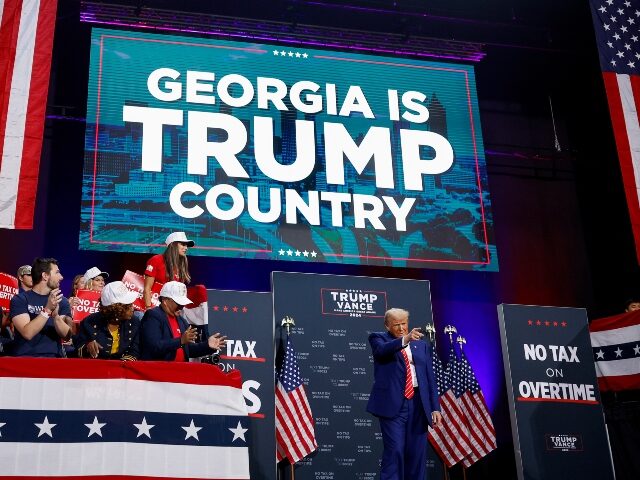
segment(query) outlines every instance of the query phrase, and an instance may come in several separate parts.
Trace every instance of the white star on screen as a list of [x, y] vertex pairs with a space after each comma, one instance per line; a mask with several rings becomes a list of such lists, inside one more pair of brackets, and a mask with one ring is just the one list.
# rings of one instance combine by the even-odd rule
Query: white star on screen
[[94, 434], [96, 434], [101, 437], [102, 437], [101, 427], [105, 427], [106, 423], [99, 423], [96, 415], [94, 418], [93, 423], [89, 424], [85, 424], [85, 426], [89, 428], [88, 438], [89, 437], [90, 437]]
[[46, 415], [42, 423], [38, 424], [38, 423], [33, 424], [40, 429], [38, 436], [39, 437], [45, 434], [52, 438], [53, 438], [52, 431], [53, 427], [54, 427], [58, 424], [53, 424], [49, 423], [48, 418]]
[[137, 438], [143, 435], [146, 435], [149, 439], [151, 438], [150, 431], [155, 425], [151, 425], [147, 424], [146, 417], [143, 417], [142, 423], [138, 424], [134, 424], [134, 425], [138, 430]]
[[298, 250], [295, 251], [295, 256], [299, 257], [301, 254], [302, 253]]
[[248, 430], [248, 429], [242, 427], [241, 423], [239, 420], [236, 428], [231, 428], [227, 429], [230, 430], [234, 435], [232, 441], [233, 443], [236, 439], [240, 439], [246, 443], [245, 434]]
[[286, 252], [282, 249], [281, 248], [278, 252], [280, 256], [283, 256], [285, 253]]
[[199, 441], [198, 435], [198, 431], [199, 431], [204, 427], [196, 427], [194, 423], [193, 419], [191, 419], [190, 425], [185, 427], [185, 426], [180, 427], [185, 430], [186, 434], [185, 439], [186, 440], [191, 437]]
[[302, 253], [304, 257], [308, 257], [309, 256], [309, 252], [306, 250], [305, 249]]
[[317, 255], [317, 252], [313, 251], [312, 250], [311, 255], [314, 259]]

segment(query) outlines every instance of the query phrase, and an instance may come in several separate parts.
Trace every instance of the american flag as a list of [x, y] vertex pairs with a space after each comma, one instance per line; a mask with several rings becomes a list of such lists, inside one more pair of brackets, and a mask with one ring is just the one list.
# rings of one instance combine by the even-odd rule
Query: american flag
[[215, 366], [200, 364], [180, 364], [168, 362], [123, 362], [102, 360], [15, 358], [2, 358], [0, 362], [0, 462], [3, 478], [30, 478], [137, 479], [154, 477], [168, 479], [249, 479], [249, 469], [247, 408], [242, 393], [242, 382], [238, 372], [226, 374]]
[[640, 389], [640, 311], [634, 311], [618, 315], [594, 320], [589, 325], [590, 335], [592, 344], [599, 387], [601, 391], [619, 391]]
[[463, 464], [466, 468], [497, 448], [495, 429], [486, 404], [484, 397], [472, 368], [464, 352], [461, 352], [461, 356], [456, 369], [456, 374], [460, 382], [459, 393], [460, 391], [459, 400], [466, 417], [470, 434], [475, 439], [473, 452], [463, 460]]
[[[464, 422], [462, 412], [458, 405], [449, 380], [449, 375], [445, 374], [442, 363], [438, 355], [434, 344], [431, 344], [432, 363], [437, 384], [442, 417], [442, 424], [435, 428], [429, 427], [428, 438], [434, 449], [447, 466], [451, 467], [472, 453], [469, 443], [468, 431]], [[455, 353], [451, 348], [449, 364], [455, 358]]]
[[276, 454], [277, 462], [287, 458], [292, 465], [317, 449], [313, 417], [311, 411], [301, 378], [300, 371], [293, 346], [289, 334], [287, 339], [283, 363], [277, 379], [275, 408], [276, 412], [276, 436], [277, 450]]
[[1, 0], [0, 5], [0, 90], [0, 228], [21, 229], [32, 229], [47, 99], [52, 49], [56, 16], [57, 0]]
[[640, 128], [638, 114], [640, 91], [640, 79], [638, 75], [640, 68], [640, 0], [590, 0], [600, 60], [619, 159], [621, 167], [629, 211], [636, 244], [636, 252], [640, 262]]

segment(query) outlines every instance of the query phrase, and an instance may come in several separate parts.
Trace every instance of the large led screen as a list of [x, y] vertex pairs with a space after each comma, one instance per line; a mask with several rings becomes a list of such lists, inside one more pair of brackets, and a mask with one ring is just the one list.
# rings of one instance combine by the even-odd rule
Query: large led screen
[[146, 252], [162, 250], [167, 233], [184, 230], [196, 243], [190, 254], [228, 257], [395, 266], [498, 270], [473, 68], [469, 66], [293, 47], [99, 29], [92, 34], [80, 243], [82, 249]]

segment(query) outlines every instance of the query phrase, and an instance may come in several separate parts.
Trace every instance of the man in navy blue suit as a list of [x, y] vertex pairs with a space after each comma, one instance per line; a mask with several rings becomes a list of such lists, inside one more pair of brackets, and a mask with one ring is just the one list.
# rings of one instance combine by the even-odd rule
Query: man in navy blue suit
[[409, 331], [409, 311], [393, 307], [385, 313], [385, 324], [386, 332], [374, 332], [369, 336], [374, 362], [374, 383], [366, 410], [379, 418], [383, 441], [383, 451], [380, 480], [424, 480], [426, 475], [426, 463], [427, 429], [428, 425], [439, 425], [442, 420], [431, 358], [427, 351], [427, 344], [420, 340], [423, 336], [418, 327]]

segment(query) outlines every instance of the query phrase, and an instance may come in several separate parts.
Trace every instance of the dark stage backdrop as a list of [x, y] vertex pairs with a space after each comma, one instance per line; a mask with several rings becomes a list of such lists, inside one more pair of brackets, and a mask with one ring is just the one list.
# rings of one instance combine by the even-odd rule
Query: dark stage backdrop
[[[332, 480], [354, 479], [363, 480], [378, 478], [382, 444], [382, 440], [377, 419], [365, 411], [373, 381], [373, 362], [367, 338], [370, 332], [384, 330], [384, 312], [393, 306], [410, 311], [410, 326], [423, 326], [432, 321], [429, 282], [397, 279], [273, 272], [274, 317], [277, 323], [286, 316], [293, 317], [297, 325], [292, 330], [292, 341], [298, 354], [298, 361], [311, 409], [316, 421], [316, 436], [319, 447], [317, 453], [300, 462], [296, 472], [297, 479]], [[432, 473], [440, 463], [436, 460], [429, 463]], [[280, 328], [280, 337], [287, 336]]]

